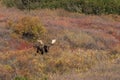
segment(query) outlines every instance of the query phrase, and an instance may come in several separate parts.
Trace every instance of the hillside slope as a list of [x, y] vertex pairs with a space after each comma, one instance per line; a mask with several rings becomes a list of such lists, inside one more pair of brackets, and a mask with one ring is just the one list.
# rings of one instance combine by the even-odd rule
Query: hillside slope
[[[103, 15], [99, 16], [93, 15], [87, 15], [75, 13], [71, 13], [60, 9], [58, 10], [51, 10], [47, 9], [41, 10], [36, 10], [29, 12], [25, 11], [21, 11], [17, 9], [13, 8], [7, 8], [1, 7], [0, 10], [0, 80], [19, 80], [17, 79], [23, 80], [21, 79], [30, 80], [91, 80], [97, 80], [95, 79], [104, 80], [118, 80], [120, 79], [119, 74], [120, 76], [120, 16], [118, 15]], [[16, 21], [20, 18], [26, 16], [35, 16], [39, 17], [41, 21], [47, 30], [48, 32], [47, 37], [45, 37], [43, 41], [50, 39], [56, 38], [57, 39], [57, 43], [51, 48], [49, 53], [44, 55], [40, 55], [40, 54], [35, 55], [36, 53], [35, 49], [30, 45], [34, 44], [32, 43], [17, 37], [13, 33], [12, 29], [8, 26], [6, 25], [8, 20], [12, 20]]]

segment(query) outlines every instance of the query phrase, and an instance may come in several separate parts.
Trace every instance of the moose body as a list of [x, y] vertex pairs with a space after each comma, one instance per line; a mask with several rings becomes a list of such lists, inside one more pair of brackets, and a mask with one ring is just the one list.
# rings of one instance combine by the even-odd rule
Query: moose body
[[44, 43], [40, 40], [36, 41], [38, 42], [34, 47], [37, 49], [36, 52], [42, 54], [43, 56], [44, 53], [48, 53], [49, 52], [49, 48], [56, 42], [56, 40], [52, 40], [52, 43], [50, 44], [45, 45], [47, 44], [42, 44]]
[[46, 45], [42, 46], [37, 46], [39, 45], [35, 46], [37, 50], [36, 52], [38, 53], [45, 54], [43, 53], [48, 53], [49, 49], [49, 46]]

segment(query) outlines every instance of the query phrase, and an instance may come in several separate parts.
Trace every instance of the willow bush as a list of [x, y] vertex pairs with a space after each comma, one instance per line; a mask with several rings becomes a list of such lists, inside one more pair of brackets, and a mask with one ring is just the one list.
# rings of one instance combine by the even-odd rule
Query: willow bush
[[88, 14], [98, 14], [96, 15], [101, 14], [120, 14], [120, 0], [2, 0], [5, 5], [9, 7], [15, 6], [20, 9], [27, 9], [31, 10], [29, 9], [44, 8], [54, 9], [61, 8], [72, 12], [76, 12]]
[[19, 20], [15, 22], [13, 21], [9, 21], [7, 22], [8, 26], [12, 28], [14, 33], [19, 34], [21, 37], [29, 39], [33, 39], [33, 40], [41, 37], [46, 33], [46, 29], [45, 28], [40, 21], [41, 20], [37, 17], [33, 17], [27, 16], [28, 17], [23, 17], [19, 19]]

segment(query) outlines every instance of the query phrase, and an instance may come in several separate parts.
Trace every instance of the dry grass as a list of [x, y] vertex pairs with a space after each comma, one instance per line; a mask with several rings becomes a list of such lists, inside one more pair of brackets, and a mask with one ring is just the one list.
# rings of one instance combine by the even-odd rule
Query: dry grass
[[[91, 51], [85, 52], [83, 50], [83, 54], [82, 51], [78, 53], [74, 53], [73, 55], [73, 53], [68, 51], [63, 52], [59, 50], [56, 51], [52, 53], [52, 52], [46, 55], [42, 56], [39, 55], [35, 56], [34, 57], [35, 53], [34, 51], [28, 51], [12, 52], [4, 53], [4, 56], [3, 53], [0, 53], [0, 60], [1, 58], [0, 62], [2, 66], [8, 66], [4, 68], [9, 68], [15, 72], [10, 73], [9, 70], [10, 69], [5, 69], [2, 71], [1, 76], [3, 72], [5, 73], [5, 76], [10, 76], [14, 75], [15, 76], [8, 78], [10, 77], [7, 77], [7, 78], [12, 79], [19, 75], [29, 77], [27, 78], [31, 78], [35, 79], [34, 78], [38, 79], [42, 77], [44, 76], [42, 75], [49, 75], [49, 73], [54, 73], [52, 74], [56, 73], [63, 74], [72, 70], [79, 71], [79, 72], [88, 70], [92, 66], [97, 62], [94, 61], [97, 61], [96, 56], [97, 54], [99, 59], [99, 55], [101, 58], [102, 56], [101, 57], [102, 54], [90, 52]], [[3, 76], [0, 78], [3, 80]], [[5, 70], [7, 71], [4, 71], [4, 70]], [[4, 79], [6, 80], [8, 79]]]
[[[22, 76], [32, 80], [39, 80], [43, 79], [44, 80], [45, 78], [49, 80], [68, 80], [77, 79], [75, 80], [83, 79], [88, 80], [89, 78], [89, 77], [93, 79], [94, 80], [99, 76], [100, 79], [102, 80], [106, 79], [109, 80], [108, 78], [112, 78], [111, 80], [118, 79], [119, 77], [117, 75], [120, 74], [117, 70], [119, 70], [119, 65], [120, 54], [118, 53], [114, 55], [110, 54], [109, 55], [109, 51], [104, 51], [84, 50], [78, 49], [75, 51], [74, 52], [69, 50], [62, 50], [58, 47], [57, 46], [51, 48], [51, 52], [48, 54], [43, 55], [39, 55], [35, 56], [35, 52], [33, 49], [29, 49], [13, 52], [15, 51], [4, 53], [0, 53], [0, 61], [1, 67], [2, 73], [0, 73], [1, 77], [1, 80], [8, 80], [13, 79], [18, 76]], [[114, 74], [117, 74], [116, 76], [112, 75]], [[2, 66], [4, 66], [4, 70], [2, 67]], [[6, 78], [3, 77], [6, 76]], [[74, 74], [73, 76], [71, 75]], [[118, 65], [116, 65], [117, 63]], [[3, 74], [4, 72], [4, 76]], [[96, 77], [94, 77], [95, 75]], [[103, 75], [103, 79], [102, 77]], [[110, 74], [107, 74], [108, 73]]]

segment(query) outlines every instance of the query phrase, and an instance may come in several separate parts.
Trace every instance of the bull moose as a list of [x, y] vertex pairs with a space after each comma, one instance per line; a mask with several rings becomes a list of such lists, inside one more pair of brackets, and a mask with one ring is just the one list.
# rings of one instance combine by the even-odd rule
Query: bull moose
[[51, 43], [47, 44], [44, 44], [42, 40], [37, 40], [37, 43], [34, 47], [36, 48], [36, 52], [42, 54], [43, 56], [44, 53], [48, 53], [49, 52], [49, 48], [53, 45], [54, 45], [54, 44], [56, 41], [56, 39], [53, 39]]

